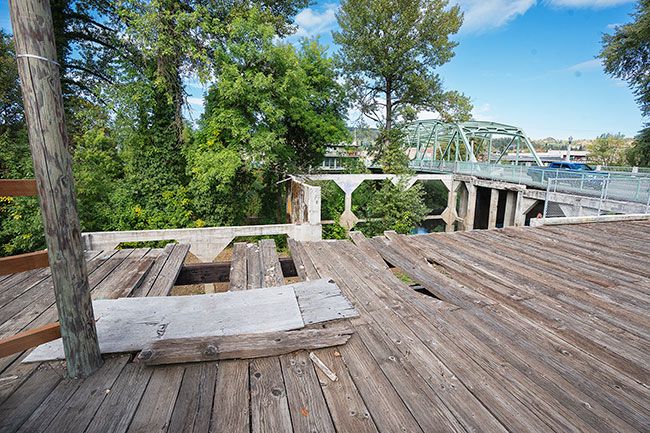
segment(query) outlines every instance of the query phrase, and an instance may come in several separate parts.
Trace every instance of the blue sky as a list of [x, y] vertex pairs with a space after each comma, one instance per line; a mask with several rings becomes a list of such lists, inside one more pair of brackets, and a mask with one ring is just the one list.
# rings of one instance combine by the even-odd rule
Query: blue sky
[[[634, 1], [622, 0], [451, 0], [465, 11], [465, 23], [455, 39], [459, 42], [455, 57], [439, 70], [447, 88], [461, 91], [473, 99], [475, 119], [495, 121], [520, 126], [533, 138], [556, 137], [592, 138], [604, 132], [619, 132], [631, 137], [641, 128], [643, 121], [633, 95], [625, 83], [608, 77], [595, 57], [599, 53], [601, 36], [617, 24], [628, 22], [635, 5]], [[296, 18], [299, 28], [294, 40], [302, 36], [319, 37], [321, 42], [329, 46], [332, 53], [336, 51], [330, 33], [337, 28], [335, 14], [339, 3], [324, 0], [302, 11]], [[197, 115], [201, 110], [203, 87], [188, 81], [189, 101]], [[0, 0], [0, 25], [9, 31], [9, 22], [7, 0]], [[422, 118], [431, 117], [431, 113], [422, 113]]]

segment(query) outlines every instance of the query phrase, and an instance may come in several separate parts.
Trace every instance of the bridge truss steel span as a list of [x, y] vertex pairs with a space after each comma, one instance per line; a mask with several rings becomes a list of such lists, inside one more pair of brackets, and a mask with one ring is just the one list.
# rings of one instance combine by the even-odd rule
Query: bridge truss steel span
[[516, 164], [518, 164], [520, 152], [525, 151], [531, 154], [533, 158], [533, 163], [539, 166], [543, 165], [532, 144], [522, 129], [517, 127], [493, 122], [475, 121], [451, 123], [435, 120], [422, 120], [411, 123], [406, 129], [406, 136], [412, 166], [423, 167], [429, 166], [435, 167], [436, 163], [441, 161], [466, 162], [484, 162], [497, 164], [509, 150], [516, 149]]

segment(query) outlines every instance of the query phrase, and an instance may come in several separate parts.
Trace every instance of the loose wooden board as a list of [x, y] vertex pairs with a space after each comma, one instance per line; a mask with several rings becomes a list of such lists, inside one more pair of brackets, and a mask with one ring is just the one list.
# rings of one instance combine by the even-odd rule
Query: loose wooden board
[[[283, 286], [272, 288], [204, 295], [137, 298], [123, 298], [112, 300], [96, 300], [93, 305], [100, 348], [102, 353], [116, 353], [137, 351], [158, 340], [164, 339], [231, 335], [299, 329], [304, 326], [293, 287]], [[31, 362], [61, 359], [65, 358], [61, 339], [38, 346], [23, 362]]]
[[345, 344], [353, 333], [352, 329], [346, 326], [336, 326], [327, 328], [315, 329], [304, 329], [289, 331], [223, 336], [159, 340], [144, 348], [137, 357], [137, 361], [150, 365], [171, 364], [179, 363], [233, 359], [247, 359], [281, 355], [300, 350], [312, 350]]
[[338, 286], [331, 280], [320, 279], [313, 281], [313, 284], [306, 283], [298, 284], [294, 287], [298, 302], [304, 322], [306, 325], [333, 320], [355, 317], [359, 315], [353, 306], [347, 298], [343, 296]]
[[[93, 301], [93, 306], [101, 353], [117, 353], [138, 351], [160, 340], [225, 336], [286, 331], [303, 328], [307, 324], [320, 323], [359, 315], [334, 282], [325, 279], [311, 281], [276, 287], [202, 295], [135, 298], [125, 298]], [[22, 362], [30, 362], [65, 359], [62, 343], [60, 339], [39, 346]]]

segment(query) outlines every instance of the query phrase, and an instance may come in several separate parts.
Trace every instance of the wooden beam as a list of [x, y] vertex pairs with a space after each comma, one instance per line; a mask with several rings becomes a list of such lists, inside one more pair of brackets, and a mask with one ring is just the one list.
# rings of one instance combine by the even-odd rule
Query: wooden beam
[[71, 156], [68, 147], [68, 138], [65, 123], [61, 87], [50, 4], [48, 0], [10, 0], [9, 4], [14, 40], [30, 146], [38, 192], [60, 325], [68, 373], [72, 377], [86, 377], [99, 368], [102, 363], [95, 326], [76, 204]]
[[37, 196], [37, 188], [35, 179], [14, 179], [8, 180], [3, 178], [0, 182], [0, 197], [29, 196]]
[[44, 343], [57, 339], [61, 337], [59, 323], [51, 323], [40, 327], [22, 332], [11, 337], [0, 339], [0, 358], [21, 352]]
[[289, 353], [299, 350], [310, 350], [341, 345], [347, 342], [353, 333], [352, 329], [343, 325], [332, 326], [332, 327], [316, 329], [305, 329], [290, 331], [210, 337], [185, 338], [161, 340], [156, 341], [143, 349], [137, 356], [136, 361], [149, 365], [155, 365], [233, 359], [247, 359], [280, 355]]
[[47, 249], [40, 251], [0, 258], [0, 275], [4, 275], [47, 267], [49, 266]]
[[[178, 285], [203, 284], [211, 283], [228, 282], [230, 278], [230, 269], [233, 262], [227, 261], [222, 262], [202, 263], [184, 265], [181, 269], [175, 284]], [[293, 277], [297, 276], [297, 271], [294, 263], [292, 257], [283, 257], [279, 259], [282, 270], [283, 277]]]

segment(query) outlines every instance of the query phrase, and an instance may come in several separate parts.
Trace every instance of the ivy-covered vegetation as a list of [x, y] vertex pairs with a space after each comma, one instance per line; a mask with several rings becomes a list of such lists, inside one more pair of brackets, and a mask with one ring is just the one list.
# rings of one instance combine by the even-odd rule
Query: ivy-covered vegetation
[[[80, 220], [84, 231], [173, 228], [284, 222], [283, 180], [290, 173], [302, 172], [321, 163], [327, 145], [351, 141], [345, 117], [351, 103], [349, 82], [345, 88], [341, 76], [351, 76], [352, 64], [343, 57], [333, 59], [316, 39], [290, 43], [285, 39], [295, 31], [294, 16], [307, 5], [307, 0], [282, 0], [211, 2], [192, 0], [51, 0], [70, 150], [72, 154]], [[0, 178], [33, 178], [15, 57], [11, 35], [0, 32]], [[450, 58], [453, 46], [446, 37], [460, 26], [461, 15], [454, 8], [446, 19], [453, 19], [448, 26], [422, 31], [425, 42], [413, 44], [413, 57], [421, 63], [413, 70], [393, 72], [395, 82], [418, 87], [425, 84], [412, 80], [417, 72], [427, 71], [427, 89], [440, 95], [428, 101], [409, 101], [408, 96], [413, 90], [395, 90], [406, 106], [467, 114], [468, 101], [455, 93], [443, 93], [438, 78], [429, 71]], [[419, 187], [406, 190], [388, 183], [379, 187], [363, 186], [357, 199], [375, 231], [387, 229], [410, 231], [421, 219], [426, 208]], [[21, 198], [0, 198], [0, 255], [10, 255], [45, 247], [36, 198]], [[402, 112], [398, 110], [379, 140], [390, 145], [382, 156], [389, 172], [408, 173], [398, 130]], [[200, 82], [206, 87], [204, 114], [198, 119], [191, 119], [185, 88], [188, 81]], [[412, 0], [393, 4], [397, 14], [402, 7], [411, 19], [426, 10], [448, 10], [445, 0]], [[345, 237], [345, 230], [335, 224], [325, 231], [329, 237]], [[430, 58], [419, 54], [433, 43], [441, 45], [437, 55]], [[360, 172], [366, 169], [357, 163], [349, 171]], [[373, 48], [360, 46], [356, 51]]]

